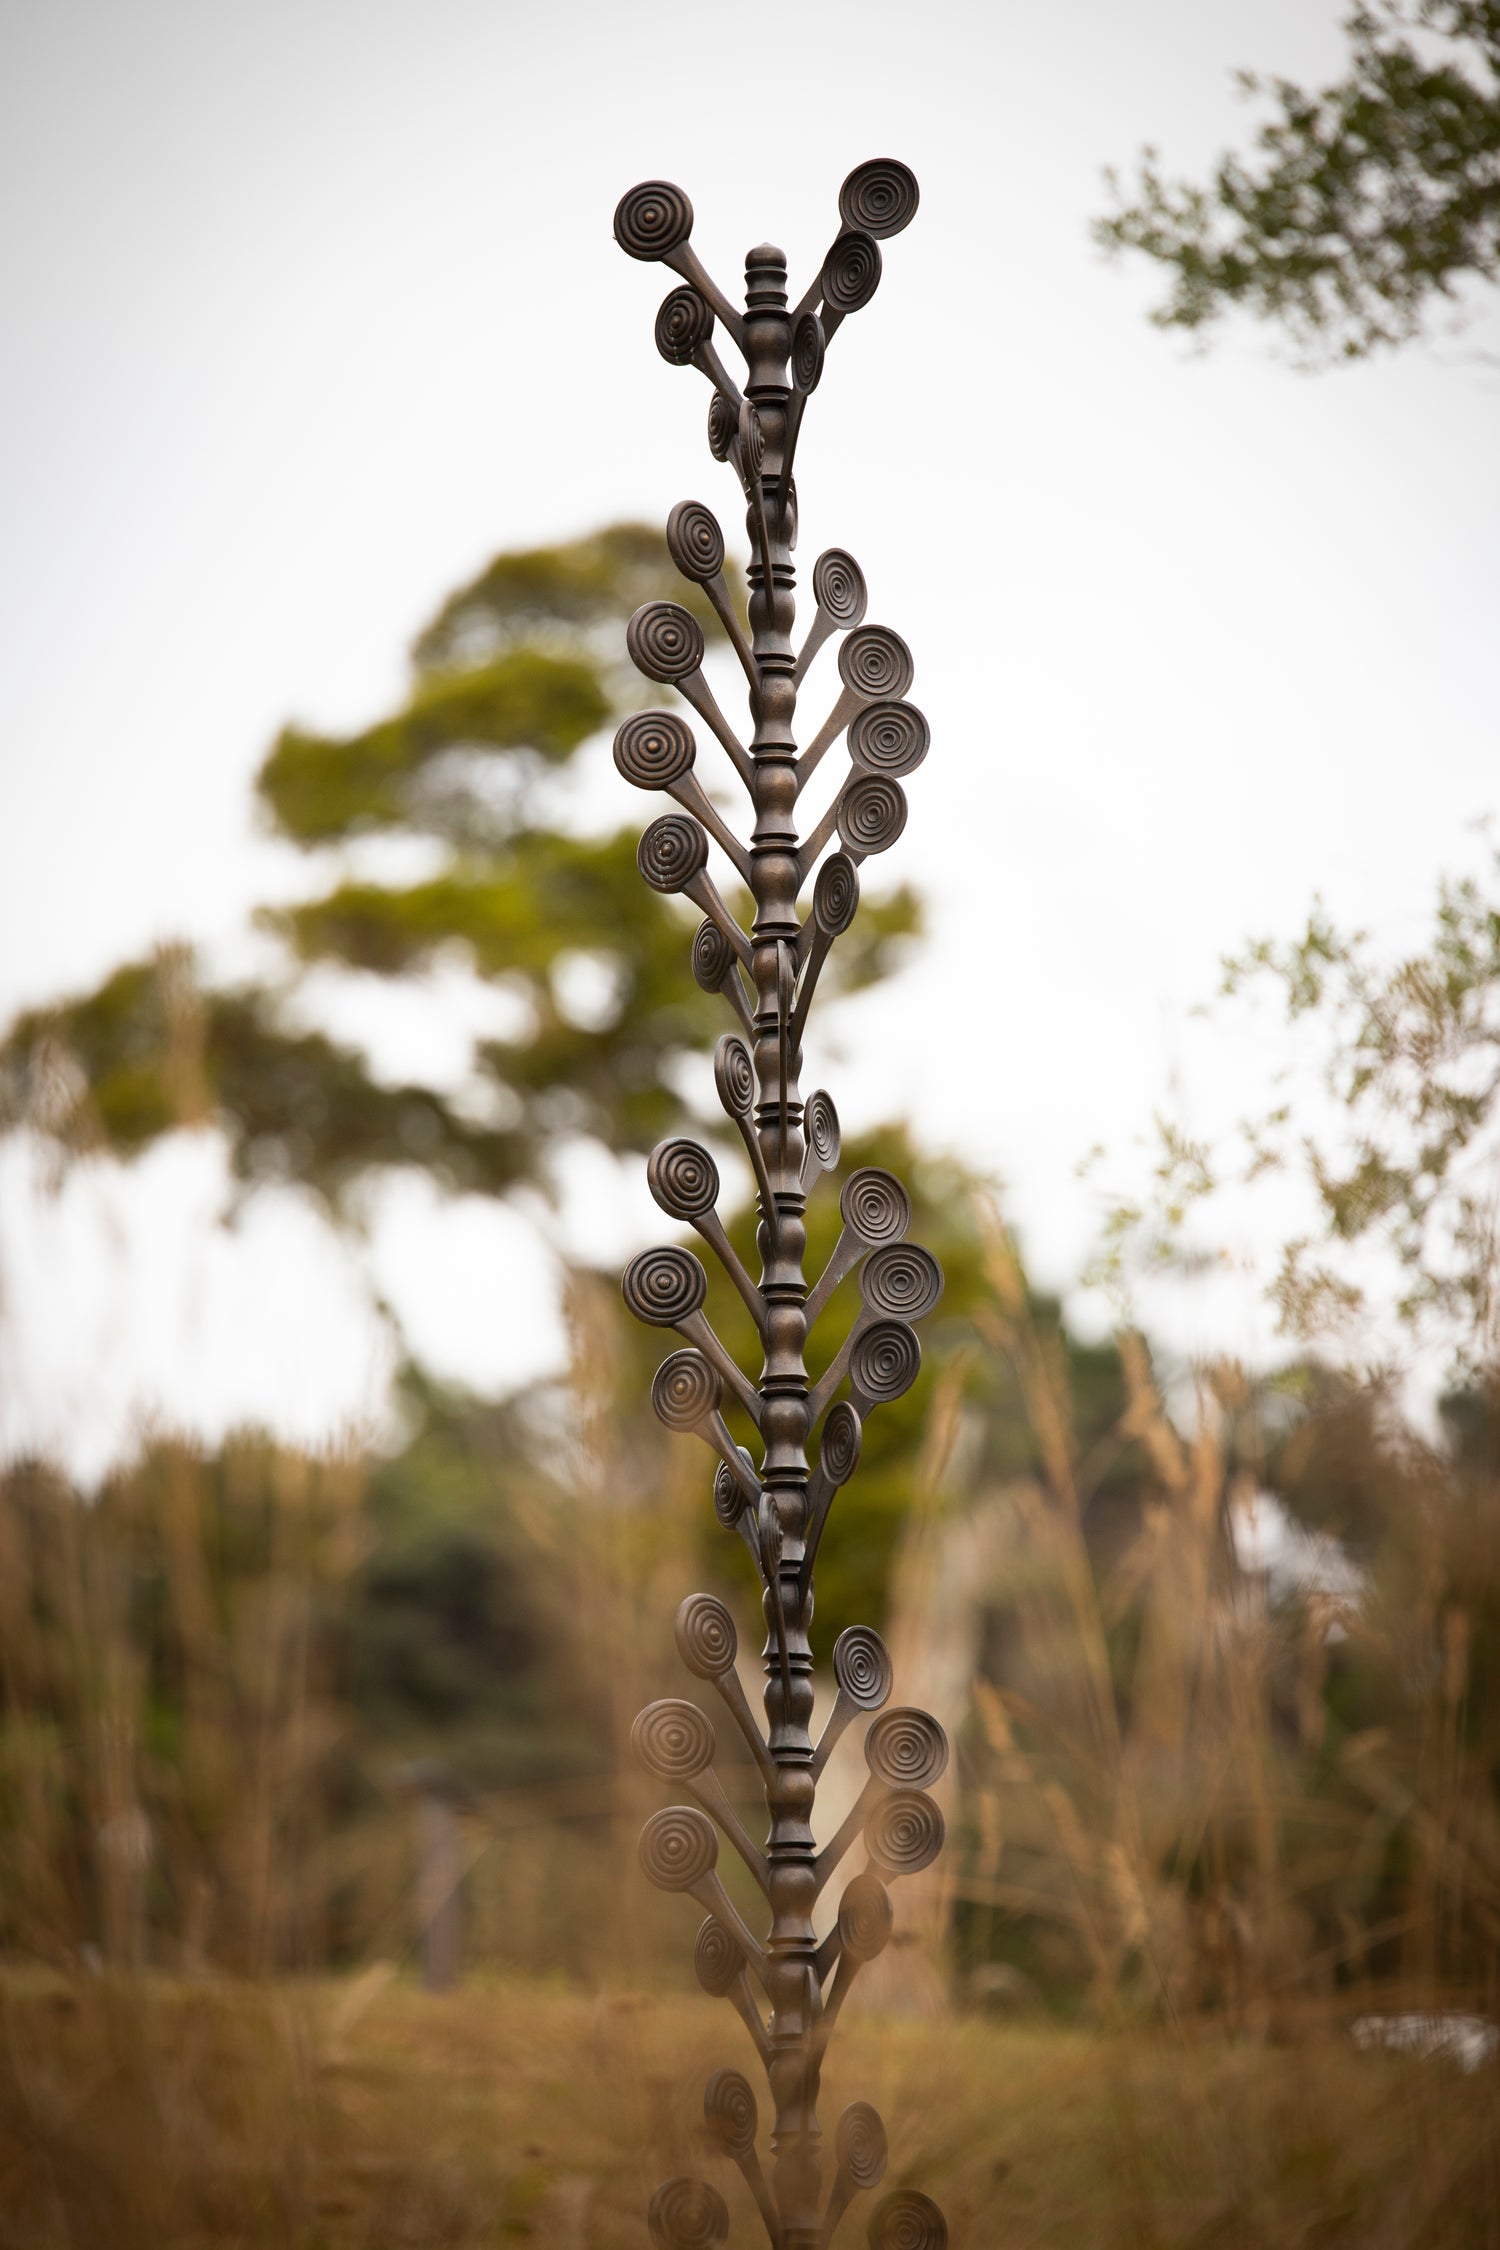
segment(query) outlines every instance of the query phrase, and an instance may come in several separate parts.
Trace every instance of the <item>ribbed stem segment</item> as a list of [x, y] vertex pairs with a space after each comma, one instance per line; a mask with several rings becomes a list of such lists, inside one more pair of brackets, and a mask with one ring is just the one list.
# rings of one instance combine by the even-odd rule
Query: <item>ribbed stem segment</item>
[[[821, 2166], [812, 2037], [819, 2004], [812, 1911], [816, 1896], [813, 1831], [811, 1595], [799, 1592], [808, 1489], [808, 1405], [802, 1107], [790, 1045], [791, 945], [796, 936], [798, 891], [795, 760], [794, 576], [787, 536], [792, 514], [781, 505], [791, 337], [784, 253], [766, 244], [749, 252], [746, 269], [746, 394], [759, 416], [764, 441], [757, 497], [748, 508], [751, 639], [758, 679], [753, 745], [755, 822], [753, 840], [756, 1120], [776, 1205], [761, 1231], [761, 1286], [766, 1305], [762, 1480], [782, 1533], [777, 1585], [766, 1590], [766, 1706], [774, 1771], [767, 1788], [769, 1831], [771, 2054], [767, 2075], [775, 2107], [773, 2184], [787, 2250], [813, 2250], [820, 2238]], [[769, 529], [768, 556], [761, 551], [761, 524]], [[786, 1679], [781, 1664], [781, 1632], [785, 1631]]]

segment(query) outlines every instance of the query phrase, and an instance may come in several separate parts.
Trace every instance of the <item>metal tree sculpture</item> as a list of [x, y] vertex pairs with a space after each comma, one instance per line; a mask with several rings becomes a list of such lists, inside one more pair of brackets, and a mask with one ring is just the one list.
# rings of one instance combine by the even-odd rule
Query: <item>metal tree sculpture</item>
[[[889, 1708], [891, 1660], [873, 1629], [849, 1628], [832, 1653], [838, 1695], [818, 1743], [811, 1740], [813, 1566], [833, 1498], [857, 1466], [865, 1417], [910, 1388], [921, 1360], [912, 1322], [934, 1309], [943, 1283], [936, 1259], [906, 1242], [910, 1200], [892, 1174], [866, 1167], [844, 1182], [838, 1246], [810, 1291], [804, 1273], [807, 1192], [839, 1159], [839, 1121], [827, 1093], [799, 1094], [800, 1049], [823, 961], [858, 909], [860, 862], [896, 842], [907, 820], [902, 781], [926, 756], [928, 724], [905, 698], [914, 673], [907, 647], [894, 631], [863, 623], [867, 592], [857, 563], [835, 548], [813, 566], [814, 617], [799, 651], [793, 648], [797, 435], [836, 328], [871, 298], [882, 274], [879, 242], [910, 223], [918, 185], [902, 163], [864, 163], [840, 189], [841, 229], [804, 299], [789, 311], [785, 253], [768, 245], [748, 252], [745, 311], [735, 310], [691, 250], [692, 205], [675, 185], [648, 181], [619, 202], [614, 237], [630, 257], [667, 264], [682, 278], [656, 316], [656, 344], [669, 363], [696, 366], [711, 382], [708, 443], [743, 486], [751, 557], [748, 640], [727, 592], [720, 524], [695, 500], [673, 508], [666, 533], [675, 566], [712, 601], [747, 678], [753, 738], [742, 743], [703, 676], [703, 632], [688, 609], [658, 600], [636, 611], [626, 632], [633, 663], [651, 681], [673, 685], [720, 742], [754, 807], [748, 847], [727, 826], [695, 777], [695, 734], [675, 711], [643, 711], [620, 726], [613, 755], [625, 779], [677, 801], [643, 833], [637, 864], [653, 889], [686, 894], [703, 912], [691, 959], [699, 986], [722, 994], [741, 1027], [720, 1039], [714, 1062], [718, 1097], [742, 1137], [759, 1198], [759, 1282], [744, 1269], [716, 1212], [720, 1177], [710, 1152], [678, 1137], [653, 1152], [647, 1179], [661, 1209], [692, 1226], [715, 1253], [758, 1327], [765, 1364], [752, 1384], [707, 1323], [704, 1267], [680, 1246], [642, 1252], [623, 1275], [624, 1298], [637, 1317], [685, 1337], [656, 1373], [652, 1404], [669, 1429], [697, 1433], [719, 1457], [713, 1500], [720, 1523], [743, 1538], [760, 1576], [767, 1629], [764, 1736], [737, 1681], [735, 1624], [717, 1598], [689, 1595], [676, 1615], [677, 1646], [689, 1672], [714, 1685], [760, 1770], [770, 1824], [759, 1850], [712, 1772], [715, 1730], [695, 1703], [669, 1698], [640, 1713], [633, 1740], [646, 1765], [696, 1800], [655, 1813], [640, 1836], [642, 1867], [658, 1887], [690, 1893], [707, 1909], [694, 1956], [699, 1983], [737, 2008], [765, 2068], [774, 2114], [770, 2180], [758, 2159], [756, 2096], [739, 2070], [716, 2071], [704, 2095], [709, 2131], [741, 2169], [777, 2250], [813, 2250], [829, 2241], [854, 2192], [880, 2183], [887, 2159], [884, 2126], [866, 2102], [845, 2109], [835, 2132], [836, 2169], [826, 2197], [816, 2107], [824, 2049], [859, 1966], [881, 1952], [893, 1927], [887, 1880], [927, 1867], [942, 1846], [943, 1818], [927, 1791], [946, 1767], [947, 1743], [938, 1722], [918, 1710]], [[706, 2182], [677, 2177], [657, 2190], [648, 2217], [659, 2250], [703, 2250], [728, 2238], [726, 2204]], [[879, 1712], [864, 1737], [870, 1777], [849, 1816], [819, 1851], [812, 1831], [816, 1784], [835, 1743], [854, 1716]], [[947, 2225], [928, 2197], [903, 2189], [877, 2206], [868, 2237], [877, 2250], [943, 2250]], [[836, 1288], [858, 1270], [862, 1304], [848, 1337], [816, 1384], [805, 1368], [807, 1335]], [[800, 753], [795, 730], [798, 689], [818, 648], [838, 632], [841, 694]], [[718, 1824], [745, 1863], [771, 1910], [764, 1941], [747, 1926], [717, 1876]], [[826, 812], [800, 841], [797, 805], [806, 783], [843, 736], [851, 765]], [[813, 1913], [848, 1848], [861, 1835], [867, 1857], [821, 1939]], [[754, 897], [753, 926], [742, 930], [707, 869], [710, 839]], [[726, 1387], [760, 1435], [761, 1464], [735, 1443], [720, 1408]], [[716, 321], [745, 360], [742, 391], [714, 349]], [[797, 906], [816, 869], [809, 912]]]

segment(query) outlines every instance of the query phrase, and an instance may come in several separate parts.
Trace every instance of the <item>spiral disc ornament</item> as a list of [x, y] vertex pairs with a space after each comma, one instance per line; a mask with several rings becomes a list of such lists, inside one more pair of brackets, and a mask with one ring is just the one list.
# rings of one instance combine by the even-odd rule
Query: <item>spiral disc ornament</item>
[[882, 773], [859, 773], [847, 784], [838, 806], [838, 831], [847, 850], [871, 857], [890, 848], [901, 836], [907, 820], [907, 801], [899, 782]]
[[694, 1949], [694, 1971], [701, 1988], [711, 1996], [723, 1997], [746, 1967], [744, 1953], [724, 1926], [714, 1916], [708, 1916], [700, 1927]]
[[920, 1791], [899, 1789], [884, 1797], [872, 1810], [865, 1824], [864, 1839], [871, 1861], [884, 1872], [892, 1876], [912, 1875], [927, 1868], [940, 1852], [944, 1838], [944, 1818], [932, 1799]]
[[864, 1303], [879, 1315], [908, 1322], [924, 1318], [934, 1310], [943, 1292], [942, 1266], [930, 1252], [916, 1245], [903, 1242], [887, 1245], [873, 1252], [862, 1268], [859, 1285]]
[[839, 2118], [835, 2134], [835, 2149], [839, 2164], [845, 2170], [856, 2187], [866, 2190], [878, 2185], [885, 2173], [888, 2153], [886, 2132], [879, 2114], [869, 2103], [860, 2101], [847, 2106]]
[[758, 2128], [758, 2110], [754, 2094], [749, 2082], [739, 2070], [722, 2069], [714, 2072], [706, 2084], [704, 2099], [704, 2118], [710, 2134], [729, 2155], [736, 2157], [748, 2155], [755, 2147]]
[[727, 1115], [737, 1118], [748, 1118], [754, 1105], [756, 1085], [753, 1063], [746, 1043], [735, 1034], [726, 1034], [720, 1039], [715, 1052], [715, 1084], [721, 1104]]
[[864, 1963], [878, 1957], [888, 1943], [894, 1927], [894, 1912], [889, 1892], [879, 1876], [868, 1870], [853, 1878], [844, 1891], [839, 1907], [838, 1926], [842, 1951], [853, 1961]]
[[700, 668], [705, 650], [702, 628], [690, 612], [675, 602], [653, 601], [638, 608], [626, 626], [627, 649], [636, 668], [653, 681], [664, 684], [675, 684]]
[[728, 2239], [729, 2225], [728, 2209], [720, 2193], [705, 2182], [689, 2177], [677, 2177], [666, 2182], [654, 2193], [648, 2211], [648, 2223], [656, 2250], [713, 2250]]
[[693, 207], [682, 189], [663, 181], [648, 181], [630, 190], [618, 203], [614, 216], [614, 239], [629, 257], [643, 261], [661, 261], [689, 240], [693, 224]]
[[838, 1115], [831, 1097], [824, 1090], [816, 1089], [808, 1097], [804, 1110], [804, 1136], [820, 1168], [825, 1171], [833, 1169], [839, 1161], [841, 1137]]
[[710, 1152], [687, 1138], [675, 1138], [658, 1145], [647, 1162], [647, 1184], [656, 1203], [670, 1216], [687, 1222], [704, 1216], [716, 1204], [720, 1190], [719, 1172]]
[[698, 583], [707, 583], [722, 571], [725, 559], [723, 532], [710, 510], [697, 501], [678, 502], [669, 515], [666, 533], [668, 548], [674, 565], [683, 576]]
[[715, 1474], [713, 1490], [713, 1505], [716, 1518], [723, 1527], [732, 1530], [737, 1526], [748, 1504], [746, 1495], [739, 1481], [727, 1464], [721, 1462]]
[[906, 696], [914, 680], [914, 663], [904, 640], [888, 628], [862, 625], [847, 635], [839, 650], [839, 672], [845, 687], [868, 700], [898, 700]]
[[613, 744], [614, 764], [624, 779], [643, 790], [665, 790], [694, 767], [697, 746], [691, 729], [676, 713], [650, 710], [632, 714], [618, 727]]
[[[846, 1401], [838, 1401], [829, 1410], [824, 1422], [819, 1457], [820, 1465], [833, 1486], [837, 1489], [849, 1480], [858, 1464], [862, 1441], [862, 1427], [857, 1411]], [[849, 1630], [859, 1633], [868, 1629], [856, 1627]]]
[[660, 816], [643, 833], [637, 849], [637, 868], [646, 882], [657, 891], [667, 895], [683, 890], [706, 866], [708, 846], [706, 834], [696, 821], [681, 813]]
[[665, 1891], [688, 1891], [714, 1871], [718, 1857], [718, 1836], [712, 1821], [695, 1806], [668, 1806], [649, 1817], [642, 1829], [637, 1850], [641, 1866], [651, 1884]]
[[667, 1428], [679, 1433], [694, 1432], [719, 1408], [722, 1396], [722, 1378], [700, 1351], [690, 1347], [670, 1354], [657, 1370], [651, 1393], [654, 1412]]
[[834, 854], [820, 868], [814, 891], [813, 914], [817, 930], [830, 939], [842, 935], [852, 922], [859, 903], [859, 879], [855, 864], [842, 854]]
[[700, 924], [695, 934], [692, 952], [692, 969], [695, 981], [703, 991], [712, 993], [720, 990], [735, 967], [735, 955], [727, 939], [714, 921], [706, 917]]
[[838, 1637], [833, 1651], [833, 1667], [839, 1691], [859, 1710], [875, 1713], [888, 1701], [893, 1682], [891, 1659], [881, 1636], [868, 1626], [847, 1627]]
[[947, 2224], [938, 2205], [920, 2191], [903, 2188], [882, 2199], [871, 2220], [868, 2236], [870, 2250], [947, 2250], [949, 2238]]
[[726, 460], [738, 434], [738, 412], [717, 389], [710, 400], [707, 425], [709, 447], [714, 458], [719, 461]]
[[915, 215], [919, 204], [919, 187], [914, 175], [904, 163], [890, 158], [866, 161], [849, 174], [841, 187], [838, 200], [840, 216], [847, 228], [863, 231], [878, 239], [887, 239], [906, 229]]
[[739, 411], [738, 436], [745, 479], [747, 486], [759, 478], [763, 466], [765, 446], [764, 428], [754, 404], [748, 399], [743, 402]]
[[844, 1224], [872, 1249], [898, 1240], [906, 1234], [911, 1220], [911, 1204], [904, 1186], [893, 1174], [879, 1167], [863, 1167], [850, 1175], [840, 1196], [840, 1211]]
[[677, 1327], [703, 1306], [707, 1289], [707, 1275], [698, 1258], [682, 1247], [670, 1246], [643, 1251], [630, 1261], [622, 1278], [622, 1295], [632, 1314], [645, 1324], [662, 1327]]
[[849, 1361], [850, 1382], [857, 1395], [873, 1403], [889, 1403], [905, 1394], [920, 1373], [920, 1346], [913, 1332], [901, 1322], [884, 1320], [873, 1323], [856, 1339]]
[[842, 233], [826, 256], [822, 273], [822, 293], [825, 310], [840, 315], [847, 315], [864, 307], [872, 298], [881, 280], [882, 262], [879, 245], [872, 236], [860, 229]]
[[642, 1764], [658, 1778], [674, 1781], [688, 1780], [711, 1765], [717, 1747], [713, 1726], [697, 1706], [683, 1699], [669, 1698], [654, 1702], [641, 1711], [632, 1726], [631, 1745]]
[[658, 351], [669, 364], [684, 366], [691, 363], [695, 354], [713, 337], [714, 315], [706, 300], [691, 286], [683, 286], [671, 292], [663, 302], [657, 314], [654, 335]]
[[814, 597], [818, 607], [841, 629], [850, 629], [861, 624], [867, 604], [867, 590], [863, 575], [854, 557], [840, 548], [824, 550], [815, 563], [812, 576]]
[[898, 700], [885, 700], [869, 705], [851, 721], [848, 738], [851, 756], [864, 767], [892, 778], [901, 778], [916, 770], [924, 761], [930, 746], [930, 729], [924, 715], [912, 704]]
[[737, 1653], [737, 1632], [728, 1609], [715, 1597], [700, 1593], [687, 1597], [680, 1606], [675, 1619], [675, 1635], [679, 1653], [687, 1669], [702, 1680], [714, 1680], [733, 1669]]
[[915, 1708], [891, 1706], [875, 1717], [866, 1733], [864, 1748], [868, 1768], [875, 1778], [893, 1789], [925, 1790], [933, 1786], [947, 1768], [949, 1751], [946, 1733], [932, 1716]]
[[793, 337], [791, 361], [793, 383], [799, 392], [809, 396], [816, 389], [822, 373], [826, 349], [823, 325], [815, 312], [807, 311], [797, 322]]

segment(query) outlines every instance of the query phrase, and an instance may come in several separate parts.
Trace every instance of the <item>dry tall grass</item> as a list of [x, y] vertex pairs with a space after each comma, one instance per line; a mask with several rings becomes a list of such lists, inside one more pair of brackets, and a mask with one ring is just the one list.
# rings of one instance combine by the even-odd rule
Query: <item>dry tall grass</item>
[[[661, 2175], [688, 2169], [718, 2180], [733, 2214], [732, 2243], [758, 2240], [759, 2222], [724, 2159], [705, 2145], [695, 2095], [712, 2067], [750, 2055], [742, 2028], [705, 2001], [623, 1991], [593, 1996], [535, 1984], [487, 1981], [440, 2000], [373, 1976], [339, 1987], [86, 1983], [36, 1975], [0, 1983], [0, 2245], [10, 2250], [398, 2250], [398, 2245], [474, 2250], [529, 2238], [566, 2250], [626, 2250], [644, 2241], [643, 2208]], [[954, 2242], [978, 2250], [1323, 2250], [1494, 2250], [1500, 2201], [1500, 2104], [1494, 2072], [1468, 2077], [1356, 2052], [1322, 2033], [1286, 2046], [1228, 2041], [1213, 2029], [1093, 2036], [1046, 2027], [890, 2019], [851, 2007], [827, 2079], [829, 2115], [847, 2098], [874, 2099], [892, 2127], [890, 2179], [924, 2187], [947, 2208]], [[842, 2232], [859, 2240], [858, 2206]]]
[[[1500, 2073], [1355, 2051], [1351, 2019], [1394, 2008], [1495, 2010], [1500, 1901], [1495, 1625], [1499, 1594], [1496, 1480], [1402, 1443], [1378, 1456], [1394, 1537], [1355, 1601], [1316, 1593], [1282, 1604], [1236, 1566], [1227, 1525], [1265, 1467], [1255, 1393], [1229, 1370], [1206, 1376], [1188, 1435], [1166, 1413], [1140, 1342], [1121, 1340], [1127, 1410], [1105, 1456], [1080, 1453], [1059, 1340], [1039, 1325], [1003, 1230], [987, 1221], [989, 1298], [974, 1351], [1003, 1356], [1024, 1397], [1041, 1470], [991, 1486], [975, 1473], [966, 1364], [939, 1383], [891, 1620], [904, 1696], [933, 1700], [958, 1742], [940, 1878], [898, 1905], [916, 1977], [893, 1947], [836, 2042], [824, 2107], [872, 2097], [894, 2128], [892, 2176], [937, 2194], [961, 2243], [1220, 2250], [1279, 2243], [1407, 2250], [1500, 2246]], [[748, 2058], [729, 2012], [682, 1990], [693, 1917], [639, 1881], [633, 1834], [654, 1796], [623, 1757], [630, 1719], [651, 1693], [680, 1691], [663, 1622], [697, 1569], [702, 1473], [638, 1438], [620, 1395], [634, 1378], [610, 1299], [585, 1283], [575, 1297], [576, 1408], [539, 1441], [550, 1481], [520, 1499], [604, 1695], [602, 1779], [485, 1793], [461, 1817], [470, 1986], [441, 2002], [417, 1994], [411, 1810], [388, 1755], [361, 1738], [340, 1668], [341, 1624], [373, 1536], [361, 1464], [309, 1461], [249, 1440], [213, 1462], [164, 1446], [87, 1508], [38, 1469], [0, 1479], [0, 2246], [38, 2250], [494, 2243], [527, 2235], [593, 2250], [640, 2240], [644, 2201], [664, 2171], [703, 2167], [694, 2096], [710, 2066]], [[1109, 1468], [1128, 1452], [1140, 1468], [1123, 1507]], [[856, 1486], [834, 1536], [858, 1536]]]

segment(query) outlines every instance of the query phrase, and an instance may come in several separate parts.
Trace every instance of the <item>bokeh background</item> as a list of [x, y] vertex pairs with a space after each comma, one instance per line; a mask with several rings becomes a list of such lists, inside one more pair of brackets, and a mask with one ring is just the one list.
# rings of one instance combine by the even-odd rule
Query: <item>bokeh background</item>
[[[687, 981], [686, 921], [635, 884], [632, 801], [609, 760], [629, 610], [680, 587], [650, 535], [682, 496], [740, 515], [703, 439], [704, 386], [651, 349], [662, 276], [619, 255], [610, 214], [639, 177], [683, 183], [701, 256], [732, 294], [751, 243], [781, 243], [799, 295], [834, 231], [838, 181], [872, 153], [911, 163], [923, 200], [871, 306], [839, 331], [799, 451], [802, 558], [846, 546], [911, 650], [934, 739], [898, 853], [868, 870], [866, 938], [811, 1040], [805, 1081], [832, 1087], [853, 1161], [894, 1164], [950, 1277], [921, 1382], [871, 1441], [820, 1564], [819, 1637], [869, 1621], [955, 1738], [947, 1852], [855, 2009], [839, 2083], [901, 2119], [892, 2173], [945, 2197], [959, 2242], [1495, 2242], [1493, 2017], [1500, 1910], [1494, 1068], [1500, 956], [1492, 839], [1500, 322], [1483, 278], [1464, 279], [1403, 346], [1311, 371], [1283, 329], [1239, 315], [1200, 338], [1152, 327], [1162, 272], [1105, 256], [1092, 230], [1148, 144], [1193, 180], [1264, 118], [1236, 65], [1319, 86], [1348, 71], [1349, 37], [1333, 5], [807, 6], [780, 20], [677, 6], [13, 4], [0, 8], [5, 817], [0, 826], [0, 1949], [0, 2243], [630, 2241], [656, 2176], [697, 2166], [694, 2067], [734, 2039], [685, 1975], [691, 1925], [639, 1881], [632, 1837], [655, 1795], [626, 1752], [639, 1703], [681, 1689], [667, 1623], [696, 1583], [735, 1600], [754, 1693], [753, 1606], [708, 1510], [705, 1470], [644, 1406], [655, 1347], [623, 1322], [613, 1276], [661, 1228], [643, 1152], [680, 1122], [712, 1131], [711, 1012]], [[1269, 967], [1226, 1000], [1222, 962], [1264, 937]]]

